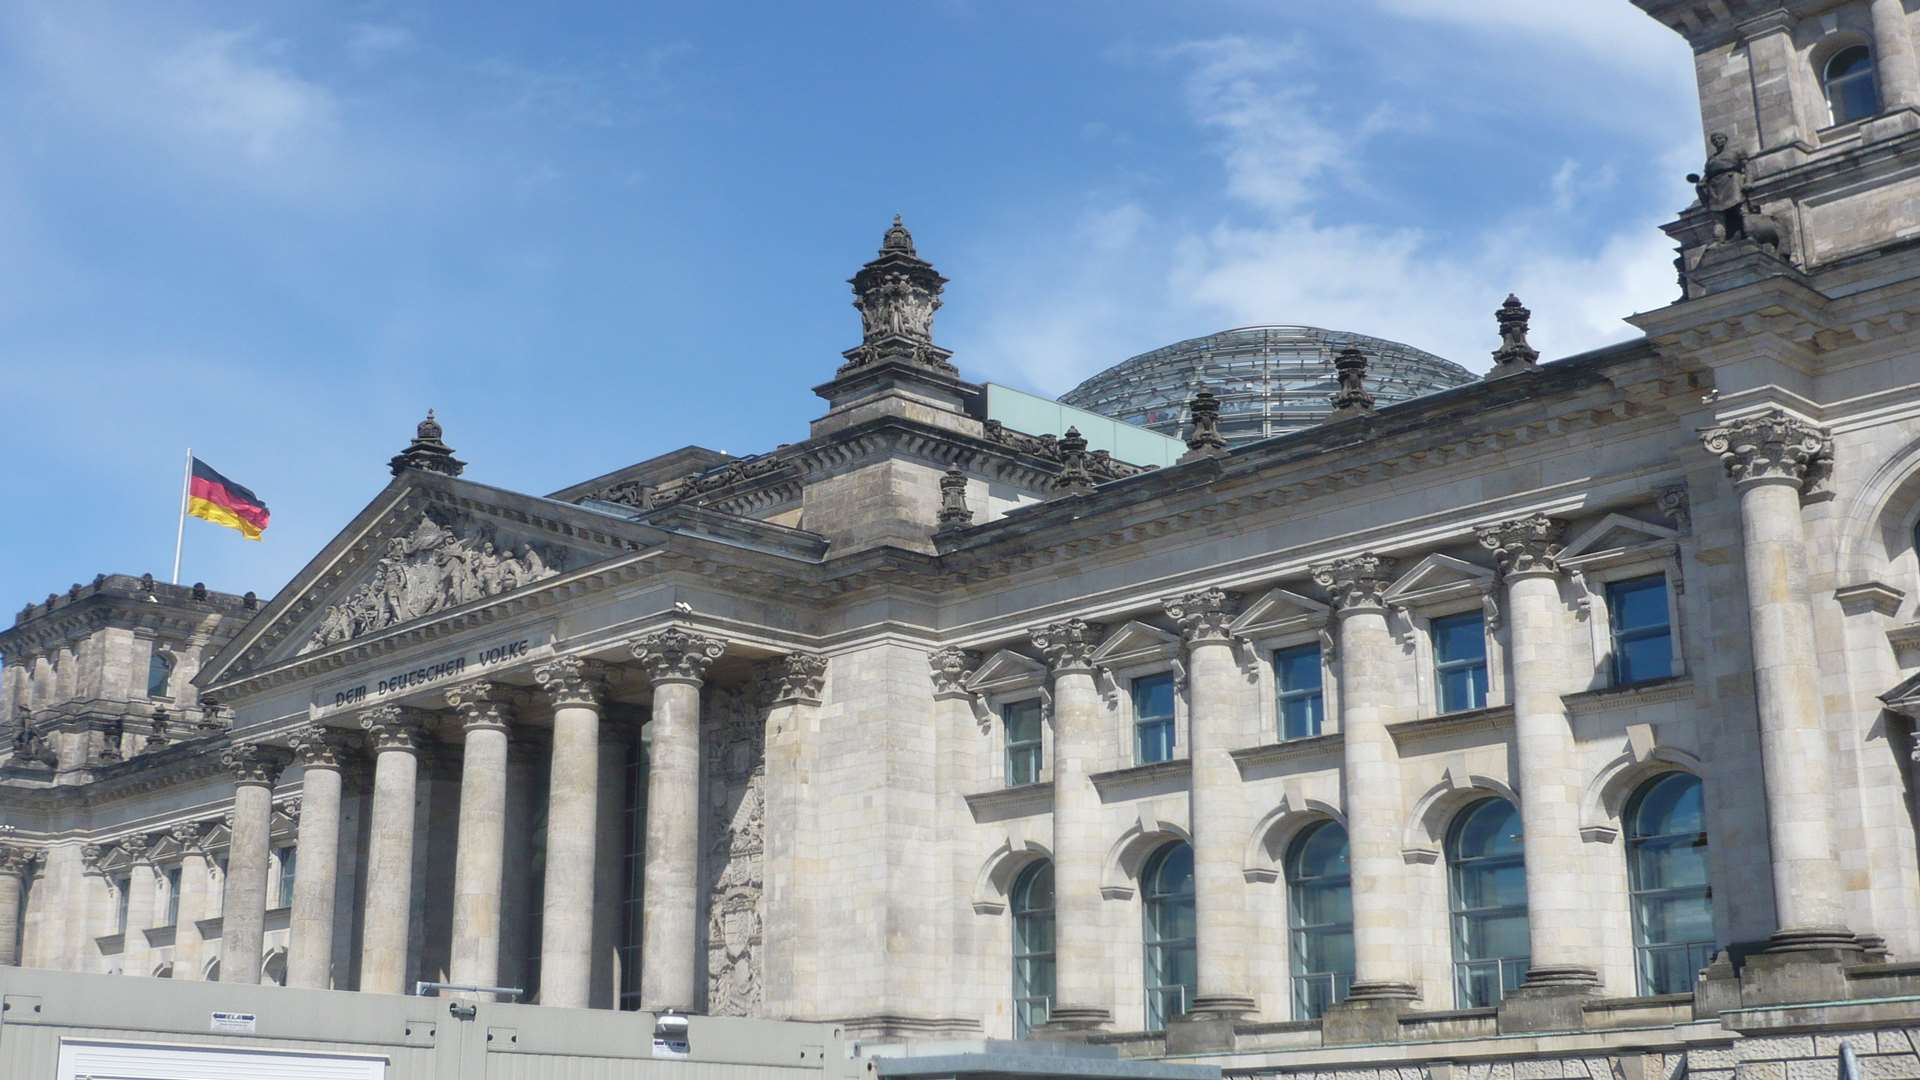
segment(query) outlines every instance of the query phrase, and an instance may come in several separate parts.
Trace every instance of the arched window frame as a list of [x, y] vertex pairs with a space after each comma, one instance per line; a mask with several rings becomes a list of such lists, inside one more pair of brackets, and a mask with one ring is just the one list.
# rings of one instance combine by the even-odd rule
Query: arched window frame
[[[1692, 992], [1694, 978], [1710, 961], [1717, 946], [1715, 934], [1706, 939], [1669, 942], [1651, 942], [1646, 911], [1650, 905], [1693, 903], [1702, 906], [1710, 932], [1713, 926], [1711, 880], [1703, 864], [1700, 886], [1647, 885], [1642, 853], [1656, 847], [1667, 849], [1684, 846], [1698, 850], [1701, 862], [1705, 864], [1708, 839], [1703, 782], [1693, 774], [1675, 770], [1645, 780], [1630, 797], [1621, 815], [1633, 926], [1636, 978], [1641, 995]], [[1702, 791], [1701, 827], [1696, 831], [1652, 833], [1646, 831], [1639, 817], [1648, 797], [1664, 785], [1689, 783]]]
[[[1324, 842], [1338, 832], [1343, 850], [1347, 845], [1347, 832], [1339, 822], [1325, 820], [1306, 827], [1289, 845], [1284, 865], [1287, 888], [1291, 993], [1294, 1019], [1303, 1020], [1320, 1018], [1328, 1006], [1345, 1000], [1350, 992], [1354, 964], [1350, 872], [1308, 874], [1301, 866], [1311, 844]], [[1307, 912], [1325, 913], [1328, 905], [1315, 899], [1345, 892], [1345, 899], [1335, 907], [1345, 917], [1308, 921]], [[1310, 964], [1308, 958], [1339, 951], [1344, 937], [1345, 964]]]
[[[1014, 1038], [1024, 1038], [1049, 1018], [1056, 990], [1055, 971], [1055, 915], [1052, 862], [1042, 859], [1034, 861], [1020, 872], [1009, 895], [1009, 910], [1012, 917], [1012, 962]], [[1044, 890], [1036, 889], [1044, 878]]]
[[[1143, 935], [1143, 980], [1147, 1030], [1164, 1030], [1168, 1021], [1189, 1011], [1197, 985], [1197, 952], [1194, 922], [1195, 912], [1191, 846], [1180, 840], [1155, 850], [1143, 867], [1140, 882]], [[1166, 868], [1177, 858], [1184, 858], [1187, 869], [1183, 887], [1170, 887], [1165, 879]]]
[[[1496, 797], [1478, 800], [1461, 809], [1451, 824], [1444, 844], [1448, 868], [1450, 924], [1456, 1003], [1459, 1008], [1493, 1007], [1523, 979], [1530, 961], [1530, 952], [1516, 955], [1484, 953], [1474, 943], [1481, 929], [1491, 922], [1518, 917], [1523, 927], [1527, 916], [1524, 891], [1524, 858], [1517, 843], [1512, 851], [1494, 855], [1463, 856], [1460, 846], [1463, 835], [1476, 816], [1504, 806], [1518, 824], [1518, 809], [1510, 801]], [[1490, 875], [1509, 868], [1517, 868], [1523, 881], [1518, 903], [1468, 905], [1469, 875]], [[1490, 968], [1496, 975], [1493, 992], [1476, 992], [1476, 986], [1484, 991], [1483, 977]]]
[[[1840, 126], [1867, 119], [1879, 114], [1883, 104], [1877, 77], [1877, 59], [1867, 42], [1850, 36], [1831, 45], [1818, 65], [1819, 85], [1828, 109], [1830, 126]], [[1855, 60], [1864, 61], [1864, 65], [1837, 76], [1835, 70], [1845, 60], [1851, 65]]]

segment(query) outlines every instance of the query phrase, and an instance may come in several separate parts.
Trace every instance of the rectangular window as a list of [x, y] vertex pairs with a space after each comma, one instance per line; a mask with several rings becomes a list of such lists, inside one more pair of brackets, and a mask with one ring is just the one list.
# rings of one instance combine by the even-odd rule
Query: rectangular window
[[1488, 676], [1484, 615], [1478, 611], [1431, 620], [1430, 625], [1440, 712], [1445, 713], [1484, 708], [1486, 704]]
[[1313, 736], [1321, 733], [1324, 716], [1324, 704], [1321, 650], [1319, 644], [1308, 644], [1276, 651], [1273, 656], [1279, 730], [1279, 737], [1282, 741]]
[[132, 880], [129, 875], [113, 879], [113, 886], [117, 894], [114, 933], [125, 934], [128, 929], [128, 918]]
[[1010, 787], [1039, 783], [1043, 757], [1041, 703], [1037, 698], [1008, 704], [1002, 710], [1005, 745], [1006, 784]]
[[1144, 677], [1133, 680], [1131, 687], [1135, 729], [1136, 763], [1147, 764], [1168, 761], [1174, 757], [1175, 732], [1174, 721], [1174, 682], [1171, 674]]
[[278, 895], [275, 907], [290, 907], [293, 900], [297, 869], [297, 850], [293, 847], [285, 847], [278, 850], [280, 869]]
[[177, 866], [168, 869], [165, 873], [167, 893], [167, 904], [166, 919], [162, 925], [171, 927], [178, 925], [180, 906], [180, 892], [182, 881], [182, 869]]
[[1668, 677], [1672, 674], [1673, 652], [1667, 585], [1663, 573], [1649, 576], [1607, 583], [1606, 594], [1612, 638], [1612, 673], [1614, 686], [1624, 686]]

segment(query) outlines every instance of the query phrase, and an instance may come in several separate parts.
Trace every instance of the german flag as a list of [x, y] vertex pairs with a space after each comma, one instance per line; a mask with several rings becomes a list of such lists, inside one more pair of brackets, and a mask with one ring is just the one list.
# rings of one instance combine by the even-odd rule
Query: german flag
[[240, 531], [245, 539], [258, 541], [269, 522], [269, 511], [265, 504], [247, 488], [230, 480], [194, 456], [192, 461], [187, 512], [193, 516]]

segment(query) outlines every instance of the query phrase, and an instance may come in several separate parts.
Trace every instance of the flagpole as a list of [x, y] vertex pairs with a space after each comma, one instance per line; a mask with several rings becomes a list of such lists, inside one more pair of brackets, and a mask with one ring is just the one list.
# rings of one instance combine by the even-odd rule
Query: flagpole
[[188, 509], [193, 456], [190, 446], [187, 452], [176, 534], [176, 547], [173, 564], [171, 583], [177, 585], [179, 581], [179, 577], [184, 530], [184, 522]]

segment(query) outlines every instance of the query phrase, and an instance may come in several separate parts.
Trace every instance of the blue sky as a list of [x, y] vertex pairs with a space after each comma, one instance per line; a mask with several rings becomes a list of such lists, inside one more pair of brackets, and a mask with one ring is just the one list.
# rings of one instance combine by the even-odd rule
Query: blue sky
[[1516, 289], [1534, 311], [1535, 344], [1554, 357], [1629, 335], [1620, 317], [1673, 299], [1672, 252], [1657, 228], [1692, 197], [1681, 177], [1702, 157], [1689, 55], [1682, 41], [1621, 0], [1343, 0], [1339, 3], [927, 0], [923, 3], [0, 5], [0, 445], [11, 477], [0, 544], [0, 600], [6, 613], [101, 571], [167, 573], [185, 446], [265, 498], [275, 517], [263, 544], [189, 520], [183, 581], [271, 595], [373, 495], [424, 409], [436, 408], [472, 479], [540, 493], [691, 442], [743, 454], [798, 439], [824, 406], [810, 394], [859, 335], [845, 280], [873, 252], [892, 213], [903, 212], [923, 254], [952, 280], [936, 331], [967, 375], [1055, 395], [1108, 364], [1173, 340], [1249, 323], [1294, 321], [1395, 337], [1484, 370], [1499, 300]]

